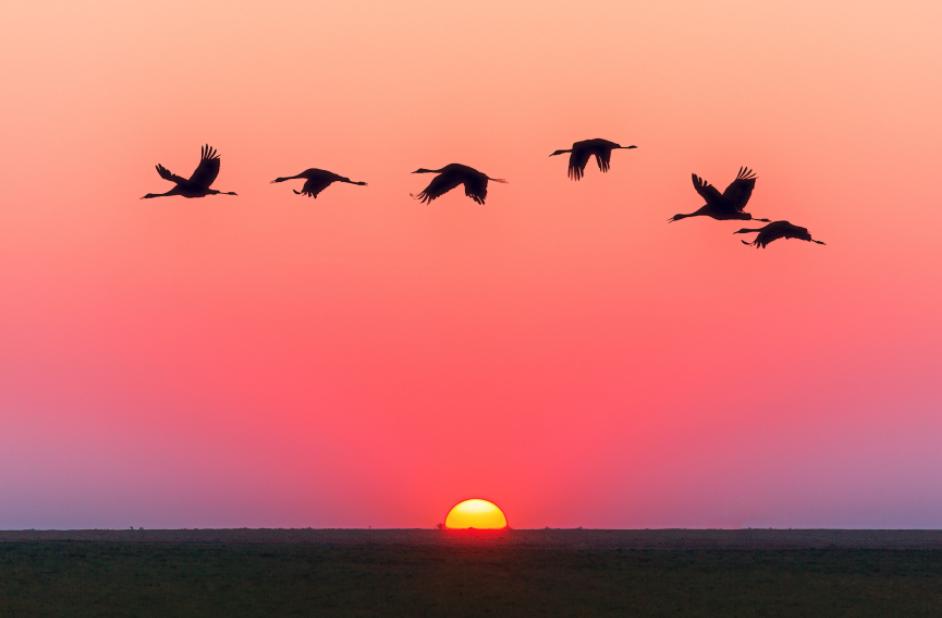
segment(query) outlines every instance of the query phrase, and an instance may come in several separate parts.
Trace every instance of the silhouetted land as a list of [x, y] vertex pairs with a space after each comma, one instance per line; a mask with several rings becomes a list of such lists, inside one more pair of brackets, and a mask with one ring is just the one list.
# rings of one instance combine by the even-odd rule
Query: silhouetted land
[[0, 616], [68, 615], [205, 616], [379, 615], [651, 615], [942, 616], [942, 531], [748, 530], [662, 530], [640, 531], [568, 530], [517, 530], [501, 535], [463, 536], [428, 530], [244, 530], [64, 531], [0, 532]]

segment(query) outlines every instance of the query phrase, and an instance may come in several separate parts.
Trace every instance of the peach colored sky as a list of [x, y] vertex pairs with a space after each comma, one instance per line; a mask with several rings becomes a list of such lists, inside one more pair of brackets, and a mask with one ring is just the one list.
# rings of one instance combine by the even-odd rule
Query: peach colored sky
[[[939, 526], [942, 521], [939, 378], [942, 191], [937, 180], [942, 140], [942, 9], [936, 2], [593, 2], [371, 3], [12, 2], [0, 8], [4, 92], [0, 103], [0, 528], [110, 526], [432, 526], [459, 499], [478, 495], [499, 503], [515, 526]], [[829, 246], [780, 241], [762, 253], [738, 244], [732, 223], [664, 220], [701, 205], [688, 180], [694, 170], [723, 188], [743, 163], [759, 173], [749, 211], [806, 225]], [[240, 192], [237, 198], [138, 200], [145, 192], [169, 189], [152, 169], [157, 161], [188, 175], [206, 141], [223, 155], [218, 188]], [[455, 192], [426, 207], [409, 198], [427, 181], [410, 170], [464, 162], [511, 182], [494, 186], [483, 209]], [[613, 155], [612, 173], [570, 182], [553, 150], [596, 135], [640, 147]], [[369, 182], [369, 187], [334, 186], [312, 202], [269, 179], [320, 166]]]

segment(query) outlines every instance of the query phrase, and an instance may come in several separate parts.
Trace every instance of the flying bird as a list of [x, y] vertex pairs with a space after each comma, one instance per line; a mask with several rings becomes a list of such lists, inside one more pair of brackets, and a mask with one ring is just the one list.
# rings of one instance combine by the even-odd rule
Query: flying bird
[[421, 193], [414, 197], [427, 204], [431, 202], [459, 185], [463, 184], [466, 195], [479, 204], [484, 204], [487, 194], [488, 181], [507, 183], [505, 179], [492, 178], [473, 168], [461, 164], [453, 163], [436, 170], [420, 168], [412, 173], [434, 173], [438, 174]]
[[201, 150], [201, 158], [197, 167], [188, 179], [172, 173], [169, 169], [158, 163], [156, 167], [158, 174], [164, 179], [174, 183], [175, 187], [164, 193], [149, 193], [143, 196], [142, 199], [179, 195], [188, 198], [195, 198], [219, 194], [238, 195], [234, 192], [224, 192], [209, 188], [217, 177], [220, 169], [220, 158], [216, 150], [208, 145], [204, 145]]
[[677, 221], [688, 217], [705, 216], [720, 220], [754, 220], [770, 223], [770, 219], [754, 217], [743, 210], [749, 200], [756, 182], [756, 175], [749, 167], [741, 167], [735, 179], [725, 190], [722, 194], [711, 184], [696, 174], [692, 174], [693, 185], [698, 194], [706, 200], [706, 204], [692, 213], [679, 213], [670, 218], [669, 222]]
[[272, 183], [278, 183], [294, 179], [306, 179], [301, 191], [293, 190], [294, 194], [305, 195], [316, 198], [319, 193], [335, 182], [342, 182], [355, 185], [364, 186], [368, 183], [359, 181], [354, 181], [348, 178], [326, 170], [311, 168], [293, 176], [276, 178]]
[[635, 145], [622, 146], [614, 142], [599, 138], [574, 142], [571, 149], [559, 149], [550, 154], [549, 157], [570, 153], [568, 168], [568, 177], [576, 182], [583, 177], [585, 168], [591, 156], [595, 156], [600, 171], [604, 173], [609, 170], [612, 150], [619, 149], [636, 149]]
[[765, 248], [769, 243], [782, 238], [794, 238], [823, 245], [827, 244], [819, 240], [813, 239], [808, 229], [793, 224], [785, 220], [780, 220], [769, 223], [761, 228], [743, 228], [733, 233], [740, 234], [758, 232], [756, 238], [752, 241], [741, 240], [742, 244], [753, 245], [757, 248]]

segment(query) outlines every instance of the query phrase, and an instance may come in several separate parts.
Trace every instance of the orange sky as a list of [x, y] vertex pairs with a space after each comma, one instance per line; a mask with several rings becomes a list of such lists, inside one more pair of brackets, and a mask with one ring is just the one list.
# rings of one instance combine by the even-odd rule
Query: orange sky
[[[431, 526], [460, 498], [479, 495], [496, 501], [516, 526], [929, 526], [942, 519], [942, 498], [927, 489], [941, 465], [939, 416], [940, 186], [936, 180], [942, 136], [942, 10], [938, 3], [524, 2], [158, 3], [14, 2], [0, 8], [0, 57], [5, 58], [0, 112], [0, 489], [0, 528], [106, 526]], [[723, 188], [744, 163], [759, 173], [749, 211], [806, 225], [827, 247], [789, 240], [759, 252], [738, 244], [735, 223], [664, 220], [701, 205], [688, 180], [694, 170]], [[492, 186], [484, 208], [455, 192], [426, 207], [410, 198], [428, 179], [408, 172], [456, 160], [511, 182]], [[139, 201], [138, 196], [170, 188], [153, 170], [157, 161], [186, 176], [206, 141], [223, 155], [217, 187], [240, 196]], [[640, 145], [614, 154], [610, 175], [591, 167], [580, 184], [567, 180], [564, 160], [547, 154], [589, 136]], [[268, 181], [309, 167], [327, 168], [371, 184], [331, 187], [313, 202]]]

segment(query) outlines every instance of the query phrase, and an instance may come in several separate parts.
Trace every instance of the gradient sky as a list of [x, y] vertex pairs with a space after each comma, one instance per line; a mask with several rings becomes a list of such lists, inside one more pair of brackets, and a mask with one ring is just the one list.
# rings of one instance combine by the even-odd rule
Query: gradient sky
[[[941, 285], [942, 11], [938, 2], [473, 2], [86, 2], [8, 2], [0, 8], [0, 113], [0, 527], [433, 526], [458, 500], [479, 495], [499, 503], [512, 526], [663, 527], [671, 526], [942, 527]], [[759, 173], [749, 211], [806, 225], [827, 247], [787, 240], [760, 252], [738, 243], [736, 222], [664, 221], [701, 204], [688, 179], [694, 170], [724, 188], [744, 163]], [[454, 192], [426, 207], [408, 197], [428, 181], [410, 170], [464, 162], [511, 182], [492, 186], [485, 208]], [[188, 176], [205, 141], [223, 155], [217, 187], [240, 196], [139, 201], [140, 194], [171, 188], [153, 172], [156, 161]], [[640, 148], [613, 153], [613, 172], [572, 183], [552, 150], [597, 135]], [[320, 166], [371, 183], [368, 187], [334, 186], [312, 201], [268, 180]]]

